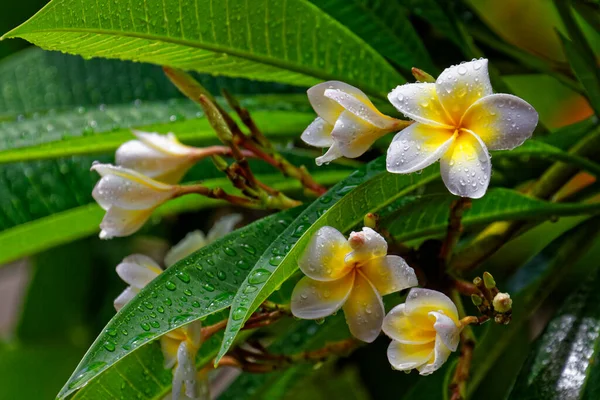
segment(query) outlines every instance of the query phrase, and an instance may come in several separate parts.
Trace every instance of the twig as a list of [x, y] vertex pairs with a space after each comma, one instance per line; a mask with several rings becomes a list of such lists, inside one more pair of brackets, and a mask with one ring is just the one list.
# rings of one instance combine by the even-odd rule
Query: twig
[[466, 385], [469, 378], [471, 364], [475, 342], [470, 338], [465, 335], [461, 334], [461, 346], [459, 360], [455, 370], [453, 378], [449, 388], [451, 393], [450, 400], [461, 400], [465, 399], [466, 393]]
[[448, 226], [445, 240], [443, 241], [439, 256], [441, 267], [444, 271], [452, 253], [454, 247], [458, 241], [462, 232], [462, 217], [465, 211], [471, 207], [471, 199], [464, 197], [461, 198], [453, 202], [450, 207], [450, 213], [448, 221]]

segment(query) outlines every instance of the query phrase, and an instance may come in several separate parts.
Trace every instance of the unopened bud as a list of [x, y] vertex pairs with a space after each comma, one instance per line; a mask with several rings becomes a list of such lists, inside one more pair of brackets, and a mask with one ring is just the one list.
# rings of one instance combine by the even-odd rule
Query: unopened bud
[[487, 289], [492, 289], [492, 288], [496, 287], [496, 283], [492, 275], [488, 272], [484, 272], [483, 277], [484, 284]]
[[364, 226], [374, 229], [376, 228], [378, 221], [379, 218], [377, 214], [371, 213], [367, 213], [364, 217]]
[[418, 68], [413, 67], [411, 70], [412, 74], [415, 78], [417, 81], [425, 83], [433, 83], [436, 81], [435, 80], [431, 75], [424, 71]]
[[472, 294], [471, 297], [472, 302], [475, 306], [479, 306], [483, 303], [483, 299], [478, 295], [476, 294]]
[[476, 286], [480, 286], [482, 283], [482, 279], [479, 277], [475, 277], [473, 280], [473, 284]]
[[493, 302], [493, 304], [494, 310], [500, 313], [505, 313], [511, 310], [512, 306], [512, 299], [511, 299], [509, 294], [507, 293], [499, 293], [494, 297]]
[[204, 95], [200, 95], [199, 102], [205, 112], [206, 116], [210, 124], [215, 131], [218, 137], [223, 143], [227, 144], [231, 142], [233, 138], [233, 135], [230, 129], [223, 116], [217, 107], [208, 97]]

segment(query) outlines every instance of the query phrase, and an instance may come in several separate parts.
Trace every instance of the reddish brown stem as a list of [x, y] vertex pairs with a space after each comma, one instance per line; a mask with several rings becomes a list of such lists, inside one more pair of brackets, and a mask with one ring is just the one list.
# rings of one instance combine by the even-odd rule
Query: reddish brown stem
[[450, 387], [451, 395], [450, 400], [464, 400], [466, 393], [466, 383], [468, 381], [475, 343], [472, 339], [462, 336], [462, 342], [459, 360]]

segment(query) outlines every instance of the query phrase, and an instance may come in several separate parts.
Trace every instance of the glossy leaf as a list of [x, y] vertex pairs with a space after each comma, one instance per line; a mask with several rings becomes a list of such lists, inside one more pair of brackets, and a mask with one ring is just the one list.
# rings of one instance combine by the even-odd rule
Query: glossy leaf
[[401, 4], [409, 8], [414, 14], [428, 22], [435, 29], [443, 33], [445, 37], [449, 39], [460, 48], [465, 47], [456, 16], [451, 8], [451, 3], [441, 0], [400, 0]]
[[439, 177], [439, 166], [435, 165], [424, 170], [421, 174], [403, 175], [386, 173], [384, 156], [370, 163], [333, 187], [324, 195], [313, 203], [273, 242], [254, 266], [252, 271], [242, 284], [233, 302], [222, 348], [219, 353], [219, 357], [223, 356], [232, 344], [237, 334], [246, 320], [263, 301], [297, 270], [297, 260], [314, 233], [323, 226], [331, 226], [345, 233], [360, 223], [366, 213], [378, 211], [395, 200]]
[[214, 314], [230, 306], [232, 299], [240, 284], [262, 252], [285, 228], [300, 212], [303, 208], [296, 208], [267, 217], [232, 233], [221, 239], [205, 247], [166, 270], [146, 287], [111, 320], [103, 332], [96, 340], [61, 392], [59, 397], [63, 398], [78, 389], [137, 348], [167, 332], [184, 325], [189, 322]]
[[[489, 190], [483, 198], [474, 200], [470, 209], [465, 212], [461, 221], [465, 228], [482, 225], [498, 221], [549, 219], [562, 216], [600, 213], [600, 203], [555, 203], [544, 201], [529, 197], [513, 190], [501, 188], [494, 188]], [[398, 209], [391, 215], [387, 217], [383, 226], [398, 240], [402, 241], [430, 236], [443, 235], [447, 229], [450, 206], [456, 197], [448, 195], [425, 195], [419, 196], [406, 197], [397, 205]]]
[[509, 398], [522, 399], [544, 398], [551, 399], [592, 399], [598, 396], [600, 387], [598, 367], [594, 361], [600, 348], [600, 292], [597, 290], [600, 280], [597, 269], [581, 287], [577, 288], [567, 299], [550, 322], [542, 336], [538, 339], [526, 365], [522, 369]]
[[375, 50], [405, 69], [409, 70], [413, 67], [418, 67], [432, 74], [436, 73], [437, 69], [434, 65], [417, 33], [408, 18], [408, 10], [395, 1], [333, 0], [311, 0], [311, 2], [340, 22], [372, 46]]
[[28, 21], [5, 35], [6, 38], [21, 37], [45, 49], [57, 50], [89, 57], [118, 58], [152, 63], [213, 74], [309, 86], [321, 80], [339, 79], [360, 87], [372, 94], [384, 96], [391, 87], [403, 82], [402, 77], [372, 48], [332, 18], [305, 0], [288, 0], [284, 2], [271, 0], [249, 3], [243, 0], [181, 2], [177, 0], [150, 0], [127, 3], [104, 0], [84, 4], [77, 0], [54, 0]]

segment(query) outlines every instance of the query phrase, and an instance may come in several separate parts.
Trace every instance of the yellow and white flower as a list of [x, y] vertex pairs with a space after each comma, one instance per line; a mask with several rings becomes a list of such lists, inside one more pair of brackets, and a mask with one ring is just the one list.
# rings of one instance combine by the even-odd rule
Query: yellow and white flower
[[405, 303], [394, 307], [386, 316], [383, 322], [383, 332], [392, 339], [387, 352], [389, 361], [394, 369], [408, 371], [416, 368], [422, 375], [428, 375], [439, 369], [448, 358], [452, 351], [456, 351], [459, 341], [461, 327], [456, 306], [447, 296], [440, 292], [432, 290], [417, 288], [412, 288], [409, 293]]
[[[202, 342], [200, 321], [195, 321], [167, 333], [160, 338], [162, 352], [163, 352], [165, 369], [175, 368], [173, 376], [173, 387], [170, 399], [179, 400], [183, 391], [189, 399], [210, 399], [207, 373], [203, 371], [196, 372], [195, 359]], [[151, 257], [140, 254], [135, 254], [127, 257], [115, 268], [120, 278], [129, 285], [114, 301], [114, 307], [118, 311], [134, 297], [142, 289], [164, 271]], [[235, 225], [241, 221], [241, 216], [233, 213], [218, 220], [206, 236], [200, 231], [195, 231], [189, 234], [172, 248], [168, 253], [165, 261], [168, 267], [197, 250], [232, 231]]]
[[166, 135], [137, 131], [132, 131], [137, 139], [129, 141], [121, 145], [117, 150], [115, 155], [116, 163], [122, 167], [134, 170], [146, 176], [162, 182], [171, 183], [178, 183], [186, 172], [193, 166], [196, 160], [195, 156], [199, 149], [184, 145], [178, 141], [174, 134], [170, 133]]
[[318, 166], [344, 156], [350, 158], [358, 157], [368, 150], [375, 141], [387, 133], [397, 130], [403, 122], [385, 115], [378, 111], [365, 94], [360, 90], [343, 82], [335, 81], [328, 81], [311, 87], [307, 92], [310, 103], [318, 116], [302, 134], [301, 139], [309, 145], [329, 149], [324, 155], [315, 159]]
[[107, 211], [100, 225], [101, 230], [100, 238], [105, 239], [130, 235], [140, 229], [150, 216], [154, 209], [177, 194], [178, 187], [159, 182], [147, 177], [140, 173], [126, 168], [105, 164], [93, 164], [91, 169], [96, 171], [100, 174], [101, 178], [94, 188], [92, 195], [100, 206]]
[[408, 173], [420, 170], [441, 159], [442, 179], [451, 193], [462, 197], [479, 198], [485, 194], [490, 181], [491, 163], [488, 150], [508, 150], [517, 147], [530, 137], [538, 122], [538, 115], [531, 105], [516, 96], [505, 94], [493, 94], [488, 72], [488, 62], [485, 58], [453, 66], [444, 70], [434, 83], [411, 83], [399, 86], [388, 95], [390, 101], [400, 112], [416, 122], [395, 135], [387, 154], [387, 171], [394, 173]]
[[380, 333], [385, 312], [381, 296], [395, 292], [419, 284], [414, 271], [401, 257], [387, 254], [387, 244], [384, 238], [372, 229], [365, 227], [359, 232], [352, 232], [348, 240], [334, 227], [325, 226], [318, 230], [311, 240], [299, 262], [299, 267], [306, 276], [299, 281], [292, 294], [291, 305], [292, 313], [297, 317], [305, 319], [319, 319], [330, 315], [342, 308], [351, 333], [360, 340], [371, 343]]

